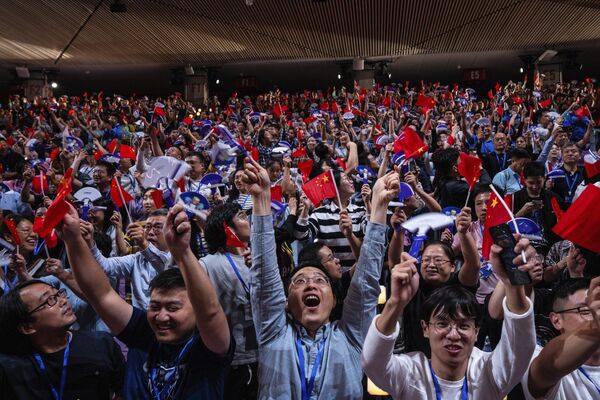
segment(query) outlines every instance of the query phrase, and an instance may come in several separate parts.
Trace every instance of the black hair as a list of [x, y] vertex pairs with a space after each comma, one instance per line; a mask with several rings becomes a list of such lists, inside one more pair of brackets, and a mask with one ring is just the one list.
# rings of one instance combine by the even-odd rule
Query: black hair
[[107, 232], [111, 228], [112, 224], [110, 220], [112, 215], [115, 210], [115, 206], [112, 200], [108, 199], [104, 197], [100, 197], [92, 202], [94, 206], [102, 207], [106, 207], [106, 210], [104, 210], [104, 215], [103, 232]]
[[[24, 219], [33, 223], [32, 219], [30, 217], [18, 214], [13, 213], [8, 216], [5, 217], [6, 219], [11, 220], [14, 222], [15, 227], [17, 227]], [[11, 237], [12, 239], [12, 234], [10, 230], [8, 228], [4, 220], [0, 223], [0, 236], [4, 238], [5, 237]], [[15, 240], [14, 238], [13, 241]]]
[[319, 143], [318, 143], [314, 150], [314, 154], [320, 159], [329, 158], [329, 152], [330, 152], [329, 148], [325, 143], [321, 142]]
[[447, 243], [443, 241], [437, 240], [431, 240], [426, 242], [424, 249], [428, 247], [433, 245], [440, 246], [445, 255], [450, 261], [450, 262], [454, 264], [455, 260], [455, 256], [451, 246]]
[[423, 304], [422, 309], [422, 318], [427, 324], [432, 317], [438, 316], [454, 320], [460, 319], [461, 315], [469, 319], [474, 319], [476, 327], [480, 325], [482, 317], [481, 308], [472, 292], [460, 285], [447, 285], [433, 291]]
[[537, 161], [534, 161], [527, 163], [524, 168], [523, 171], [524, 178], [533, 177], [544, 177], [545, 175], [545, 168], [543, 164]]
[[168, 212], [165, 208], [161, 208], [150, 212], [148, 216], [149, 217], [164, 216], [166, 217]]
[[[332, 279], [330, 275], [324, 266], [323, 267], [320, 262], [318, 264], [306, 263], [295, 268], [288, 274], [282, 277], [282, 280], [284, 284], [284, 289], [286, 296], [288, 295], [290, 286], [293, 278], [297, 273], [304, 269], [309, 267], [317, 269], [324, 274], [327, 278], [333, 290], [333, 283]], [[335, 292], [334, 295], [335, 297]]]
[[185, 282], [179, 268], [170, 268], [159, 273], [150, 281], [149, 286], [149, 290], [151, 294], [154, 289], [166, 289], [166, 290], [178, 288], [185, 288]]
[[281, 168], [283, 168], [283, 164], [281, 160], [277, 159], [270, 158], [267, 163], [265, 168], [267, 169], [274, 165], [275, 164], [279, 164]]
[[476, 185], [476, 187], [472, 195], [473, 200], [477, 198], [480, 194], [487, 193], [491, 193], [492, 191], [489, 186], [485, 185]]
[[244, 169], [244, 168], [243, 164], [242, 166], [236, 169], [230, 176], [229, 180], [231, 188], [229, 189], [227, 202], [232, 202], [236, 201], [239, 197], [240, 196], [240, 192], [238, 188], [236, 187], [235, 182], [235, 176], [238, 172], [242, 171], [243, 173]]
[[35, 321], [35, 316], [30, 313], [20, 294], [21, 290], [34, 284], [43, 284], [48, 286], [52, 285], [37, 279], [33, 279], [17, 285], [9, 292], [0, 298], [0, 353], [9, 354], [27, 354], [31, 352], [31, 345], [27, 335], [20, 333], [18, 329], [21, 325], [31, 323]]
[[513, 150], [512, 155], [512, 160], [515, 161], [513, 160], [531, 159], [531, 155], [527, 150], [519, 148], [517, 148]]
[[308, 244], [302, 248], [298, 255], [298, 262], [299, 268], [306, 266], [323, 266], [321, 260], [319, 253], [322, 248], [326, 246], [324, 242], [318, 241]]
[[233, 226], [233, 219], [235, 216], [241, 209], [240, 205], [236, 203], [225, 203], [214, 208], [208, 216], [204, 228], [204, 236], [207, 243], [209, 252], [213, 254], [226, 246], [226, 237], [223, 225], [224, 222], [229, 226]]
[[116, 168], [114, 164], [110, 162], [104, 160], [100, 160], [96, 162], [96, 166], [103, 166], [106, 168], [107, 172], [108, 175], [112, 177], [116, 172]]
[[432, 161], [434, 165], [436, 173], [436, 177], [443, 178], [449, 176], [452, 171], [454, 165], [456, 165], [458, 159], [460, 154], [459, 150], [455, 148], [448, 148], [446, 149], [441, 149], [433, 153], [432, 157]]
[[587, 290], [590, 285], [590, 278], [572, 278], [566, 280], [562, 282], [557, 286], [553, 292], [553, 310], [556, 311], [557, 303], [562, 301], [568, 299], [568, 297], [580, 290]]

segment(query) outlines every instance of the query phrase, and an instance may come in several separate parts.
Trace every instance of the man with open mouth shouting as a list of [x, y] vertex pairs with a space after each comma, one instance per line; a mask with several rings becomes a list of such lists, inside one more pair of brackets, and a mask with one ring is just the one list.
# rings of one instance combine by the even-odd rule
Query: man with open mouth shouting
[[336, 301], [327, 271], [320, 265], [304, 266], [293, 272], [288, 288], [290, 293], [286, 299], [277, 264], [273, 226], [270, 205], [269, 177], [267, 171], [253, 160], [249, 160], [242, 178], [253, 198], [253, 208], [251, 240], [253, 262], [250, 285], [253, 317], [259, 345], [259, 399], [307, 399], [311, 398], [344, 399], [362, 398], [362, 371], [360, 365], [360, 353], [370, 321], [375, 315], [378, 295], [380, 291], [378, 280], [380, 275], [385, 247], [386, 215], [388, 202], [397, 195], [399, 190], [399, 177], [396, 172], [392, 172], [379, 179], [373, 188], [372, 211], [358, 263], [345, 299], [342, 316], [339, 321], [330, 322], [329, 318]]

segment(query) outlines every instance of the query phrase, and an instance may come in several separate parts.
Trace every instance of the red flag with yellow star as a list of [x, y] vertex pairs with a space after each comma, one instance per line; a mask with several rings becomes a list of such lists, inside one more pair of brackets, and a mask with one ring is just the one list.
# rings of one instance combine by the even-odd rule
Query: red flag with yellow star
[[407, 125], [404, 129], [401, 135], [395, 140], [394, 145], [394, 152], [397, 153], [401, 151], [405, 152], [405, 159], [408, 160], [412, 158], [418, 158], [429, 150], [429, 146], [425, 144], [421, 139], [418, 134], [414, 129]]
[[312, 179], [302, 186], [302, 190], [316, 208], [324, 199], [330, 198], [334, 198], [338, 195], [331, 171], [329, 170]]
[[485, 217], [482, 245], [482, 256], [489, 260], [490, 249], [493, 244], [493, 240], [489, 232], [489, 228], [505, 223], [511, 220], [512, 216], [510, 211], [504, 207], [497, 194], [493, 191], [491, 196], [487, 204], [486, 219]]
[[479, 178], [481, 173], [481, 169], [482, 161], [478, 158], [473, 156], [469, 156], [468, 154], [461, 152], [460, 155], [460, 161], [458, 165], [458, 170], [459, 174], [465, 178], [469, 186], [469, 190], [473, 190]]

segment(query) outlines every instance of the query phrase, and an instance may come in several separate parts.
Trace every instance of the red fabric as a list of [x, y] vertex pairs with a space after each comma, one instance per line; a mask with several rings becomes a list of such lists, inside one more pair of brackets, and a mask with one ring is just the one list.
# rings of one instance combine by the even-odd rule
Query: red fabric
[[498, 115], [502, 118], [503, 114], [504, 114], [503, 105], [501, 104], [499, 104], [497, 108]]
[[135, 149], [129, 145], [121, 144], [120, 149], [120, 157], [123, 158], [128, 158], [135, 162], [137, 157]]
[[17, 231], [16, 226], [13, 220], [5, 217], [3, 220], [4, 223], [13, 238], [14, 242], [14, 244], [18, 246], [21, 245], [21, 241]]
[[47, 210], [42, 227], [37, 231], [33, 230], [41, 237], [46, 237], [50, 235], [52, 231], [62, 220], [64, 216], [69, 210], [69, 204], [66, 200], [67, 196], [72, 192], [72, 168], [68, 168], [60, 182], [58, 187], [58, 191], [56, 197]]
[[193, 121], [193, 119], [192, 118], [188, 116], [183, 119], [183, 123], [189, 126], [192, 125]]
[[116, 149], [118, 145], [118, 143], [117, 139], [114, 139], [106, 145], [106, 149], [110, 152], [114, 154]]
[[494, 96], [492, 91], [491, 88], [488, 92], [488, 96], [490, 100], [494, 98]]
[[52, 162], [56, 159], [56, 158], [60, 152], [60, 149], [58, 148], [54, 148], [50, 154], [51, 163]]
[[600, 160], [593, 162], [595, 163], [589, 162], [589, 160], [584, 158], [584, 165], [587, 177], [590, 179], [594, 177], [599, 174], [600, 174]]
[[338, 113], [339, 111], [339, 107], [338, 109], [337, 101], [336, 103], [335, 101], [331, 103], [331, 111], [335, 113]]
[[283, 106], [278, 102], [276, 102], [272, 109], [272, 114], [278, 119], [280, 118], [282, 114], [284, 114], [287, 110], [287, 106]]
[[513, 96], [512, 99], [515, 104], [523, 104], [523, 101], [521, 97], [517, 95], [518, 96]]
[[[129, 201], [133, 200], [133, 196], [123, 189], [118, 181], [118, 178], [113, 178], [111, 184], [110, 195], [113, 202], [117, 208], [121, 208]], [[122, 192], [122, 197], [120, 196]]]
[[[53, 248], [57, 246], [58, 242], [58, 238], [55, 229], [52, 229], [49, 235], [41, 238], [45, 241], [45, 245], [49, 248]], [[34, 218], [33, 229], [34, 232], [42, 231], [44, 223], [45, 218], [37, 216]]]
[[394, 145], [394, 153], [399, 153], [397, 152], [404, 151], [406, 160], [413, 158], [418, 158], [427, 151], [428, 151], [429, 147], [425, 144], [423, 142], [417, 133], [414, 129], [407, 125], [404, 129], [403, 134], [395, 140]]
[[297, 163], [298, 167], [298, 169], [301, 173], [304, 182], [308, 181], [309, 176], [311, 171], [313, 167], [314, 162], [311, 158], [307, 160], [303, 161]]
[[153, 117], [166, 117], [166, 114], [165, 109], [159, 106], [155, 106], [154, 110], [153, 111]]
[[600, 253], [600, 240], [597, 239], [600, 235], [600, 213], [596, 212], [590, 212], [590, 210], [596, 210], [597, 206], [600, 202], [600, 189], [594, 185], [588, 185], [586, 188], [563, 215], [559, 222], [554, 226], [553, 231], [562, 238], [570, 241], [575, 244], [590, 250], [596, 253]]
[[540, 107], [543, 108], [548, 108], [552, 105], [552, 101], [551, 99], [547, 99], [540, 102], [539, 103]]
[[270, 191], [271, 196], [271, 200], [280, 201], [278, 202], [283, 202], [283, 198], [282, 187], [279, 185], [274, 185], [276, 186], [271, 186]]
[[163, 194], [161, 190], [157, 189], [151, 192], [151, 196], [157, 208], [158, 209], [162, 208], [163, 204]]
[[343, 159], [341, 158], [337, 158], [336, 161], [340, 167], [341, 168], [345, 171], [346, 169], [346, 165]]
[[259, 159], [259, 152], [257, 147], [252, 147], [250, 151], [252, 159], [256, 161], [260, 160]]
[[496, 93], [500, 92], [500, 91], [502, 87], [499, 83], [496, 83], [495, 87]]
[[431, 109], [435, 107], [435, 101], [433, 98], [419, 94], [418, 96], [416, 106], [424, 108]]
[[551, 206], [554, 213], [556, 217], [557, 221], [557, 223], [560, 222], [561, 219], [564, 213], [562, 209], [561, 209], [559, 205], [556, 197], [551, 197]]
[[333, 175], [330, 170], [329, 170], [312, 179], [302, 186], [302, 190], [316, 208], [324, 199], [331, 198], [335, 198], [337, 194], [336, 188], [333, 179]]
[[583, 107], [579, 107], [574, 113], [580, 120], [586, 117], [586, 116], [590, 116], [590, 114], [588, 108], [585, 106], [581, 106]]
[[329, 110], [329, 104], [326, 102], [324, 102], [320, 104], [320, 110], [326, 112], [330, 111]]
[[496, 194], [492, 192], [492, 194], [487, 204], [487, 209], [486, 218], [484, 224], [484, 228], [482, 244], [482, 256], [489, 260], [490, 249], [493, 244], [493, 240], [489, 232], [489, 228], [507, 222], [512, 219], [510, 214], [501, 203]]
[[40, 175], [37, 175], [33, 177], [31, 184], [31, 188], [33, 192], [37, 194], [41, 194], [43, 191], [45, 194], [49, 194], [48, 193], [49, 186], [47, 178], [45, 174], [41, 173]]
[[301, 147], [295, 151], [291, 153], [291, 157], [294, 158], [308, 157], [306, 151], [304, 147]]
[[182, 193], [186, 191], [185, 188], [185, 177], [184, 177], [177, 181], [176, 182], [176, 183], [179, 189]]
[[223, 226], [226, 237], [226, 246], [246, 248], [247, 246], [246, 244], [241, 241], [229, 226], [224, 222], [223, 221]]
[[480, 159], [476, 157], [467, 154], [462, 152], [460, 154], [460, 161], [458, 164], [458, 171], [460, 175], [464, 177], [469, 185], [469, 190], [473, 190], [480, 176], [481, 172], [481, 167], [482, 163]]

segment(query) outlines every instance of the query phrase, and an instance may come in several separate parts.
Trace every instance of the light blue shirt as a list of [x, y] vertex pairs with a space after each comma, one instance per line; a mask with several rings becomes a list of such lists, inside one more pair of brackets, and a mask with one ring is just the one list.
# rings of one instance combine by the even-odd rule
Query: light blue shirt
[[252, 310], [259, 346], [259, 399], [301, 399], [301, 385], [298, 354], [296, 348], [296, 339], [300, 337], [305, 357], [305, 368], [307, 380], [312, 370], [321, 340], [326, 336], [321, 364], [316, 373], [310, 399], [362, 399], [362, 371], [360, 361], [360, 353], [372, 319], [376, 316], [377, 299], [380, 291], [379, 282], [385, 247], [386, 225], [369, 223], [359, 259], [344, 304], [342, 318], [338, 321], [327, 323], [318, 330], [313, 338], [286, 313], [286, 299], [277, 264], [275, 240], [271, 216], [253, 216], [251, 241], [253, 262], [250, 278]]
[[492, 183], [503, 192], [504, 196], [518, 191], [522, 189], [520, 175], [518, 174], [509, 167], [504, 170], [497, 173], [494, 177]]

